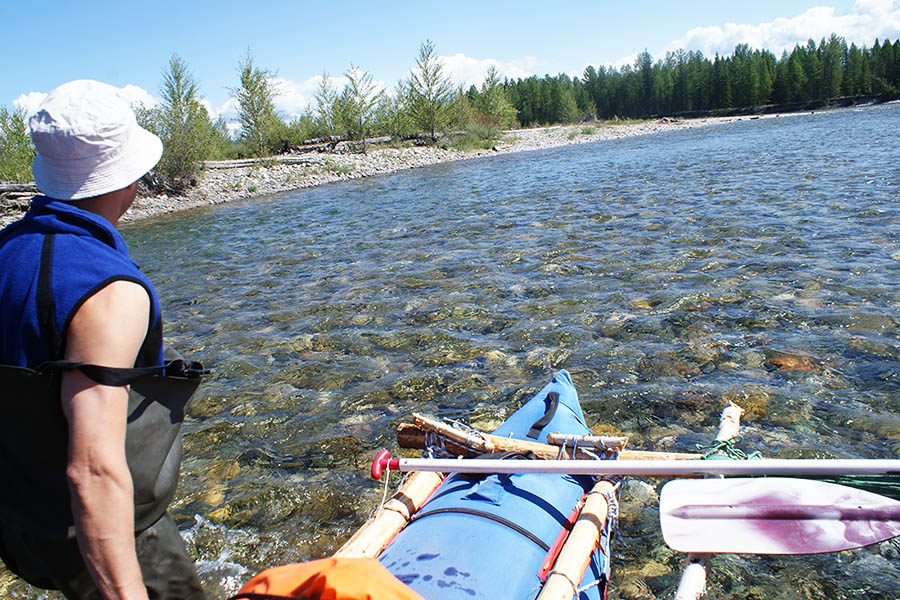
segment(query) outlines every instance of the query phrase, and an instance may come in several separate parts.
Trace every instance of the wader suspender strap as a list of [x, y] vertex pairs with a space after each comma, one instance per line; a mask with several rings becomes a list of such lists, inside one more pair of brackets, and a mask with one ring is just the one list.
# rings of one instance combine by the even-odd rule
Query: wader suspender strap
[[199, 378], [209, 373], [200, 363], [178, 359], [170, 361], [163, 365], [149, 367], [119, 368], [108, 367], [61, 360], [43, 363], [36, 369], [40, 372], [64, 372], [78, 369], [88, 377], [100, 385], [113, 386], [126, 386], [146, 376], [161, 375], [191, 379]]
[[[115, 386], [126, 386], [145, 376], [164, 375], [193, 379], [209, 373], [201, 364], [193, 361], [175, 360], [159, 366], [136, 368], [113, 368], [61, 360], [51, 360], [40, 365], [37, 370], [41, 372], [63, 372], [79, 369], [88, 377], [100, 385]], [[41, 330], [47, 340], [49, 356], [55, 359], [62, 357], [64, 350], [55, 319], [56, 308], [54, 303], [51, 284], [52, 278], [52, 259], [55, 234], [47, 234], [44, 239], [41, 254], [41, 259], [36, 298], [38, 314]]]
[[52, 273], [52, 258], [55, 234], [47, 234], [44, 238], [41, 254], [36, 299], [40, 328], [47, 341], [48, 356], [54, 359], [61, 357], [63, 353], [62, 343], [55, 321], [55, 304], [53, 298], [51, 285]]
[[549, 392], [545, 398], [545, 404], [546, 406], [544, 415], [532, 425], [527, 435], [528, 438], [537, 439], [539, 436], [543, 428], [548, 424], [555, 414], [558, 406], [559, 396], [558, 392]]

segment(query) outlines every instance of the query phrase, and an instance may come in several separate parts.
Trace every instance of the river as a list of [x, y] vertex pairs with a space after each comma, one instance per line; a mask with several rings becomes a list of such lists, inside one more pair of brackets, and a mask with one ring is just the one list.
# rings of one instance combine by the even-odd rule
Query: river
[[[183, 481], [173, 508], [211, 595], [223, 597], [264, 566], [324, 557], [341, 545], [382, 499], [381, 486], [368, 480], [366, 466], [377, 447], [395, 447], [394, 429], [416, 411], [492, 429], [563, 367], [573, 375], [589, 425], [599, 432], [628, 434], [631, 448], [689, 451], [714, 437], [722, 405], [730, 399], [745, 407], [740, 448], [770, 457], [900, 458], [900, 152], [897, 144], [900, 104], [892, 104], [739, 122], [713, 127], [465, 161], [288, 193], [125, 225], [133, 255], [159, 289], [167, 319], [166, 337], [183, 352], [215, 370], [188, 411]], [[894, 542], [836, 554], [796, 557], [721, 556], [714, 558], [709, 598], [896, 598], [900, 591], [900, 551]], [[634, 480], [624, 487], [619, 535], [614, 545], [612, 598], [671, 598], [684, 560], [662, 544], [655, 496], [662, 481]]]

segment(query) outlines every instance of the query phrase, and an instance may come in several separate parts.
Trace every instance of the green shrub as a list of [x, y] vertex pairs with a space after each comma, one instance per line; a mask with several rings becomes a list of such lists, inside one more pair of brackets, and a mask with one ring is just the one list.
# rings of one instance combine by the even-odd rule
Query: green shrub
[[511, 129], [517, 125], [517, 111], [510, 101], [508, 93], [501, 80], [499, 70], [493, 64], [488, 70], [484, 81], [476, 97], [476, 106], [492, 124], [503, 129]]
[[292, 145], [298, 145], [307, 140], [325, 137], [332, 134], [322, 119], [316, 117], [309, 110], [302, 115], [289, 122], [285, 127], [283, 137], [289, 141]]
[[220, 117], [216, 122], [212, 122], [206, 109], [200, 101], [197, 82], [182, 59], [173, 55], [164, 73], [161, 88], [162, 102], [158, 107], [149, 109], [141, 105], [134, 109], [139, 124], [159, 136], [163, 143], [163, 155], [155, 170], [164, 177], [165, 185], [175, 190], [183, 189], [201, 171], [205, 160], [220, 160], [236, 158], [237, 148], [227, 129], [224, 119]]
[[480, 149], [489, 149], [493, 147], [500, 134], [496, 128], [477, 124], [474, 124], [467, 129], [464, 134], [451, 136], [444, 139], [442, 143], [442, 147], [455, 149], [461, 151], [468, 151]]
[[328, 173], [341, 174], [347, 175], [353, 172], [353, 168], [348, 165], [342, 165], [328, 160], [321, 168], [322, 172]]
[[177, 190], [187, 184], [200, 170], [203, 162], [208, 158], [213, 130], [213, 126], [205, 108], [199, 101], [197, 81], [189, 71], [186, 62], [173, 54], [163, 75], [161, 106], [155, 111], [155, 122], [157, 131], [163, 142], [164, 152], [157, 169]]
[[372, 75], [352, 65], [344, 74], [348, 81], [341, 93], [335, 100], [332, 106], [335, 128], [338, 133], [352, 140], [362, 140], [370, 136], [376, 118], [377, 110], [382, 95], [373, 81]]
[[17, 109], [10, 111], [5, 107], [0, 107], [0, 180], [7, 181], [28, 182], [33, 180], [31, 168], [35, 153], [25, 122], [25, 113], [23, 109]]
[[209, 150], [207, 160], [225, 160], [237, 158], [237, 147], [233, 139], [229, 133], [224, 118], [220, 116], [212, 125], [209, 133], [210, 137], [208, 146]]
[[407, 88], [401, 83], [398, 87], [394, 96], [383, 94], [379, 101], [375, 114], [374, 132], [378, 135], [388, 135], [397, 138], [415, 133], [415, 127], [409, 114]]

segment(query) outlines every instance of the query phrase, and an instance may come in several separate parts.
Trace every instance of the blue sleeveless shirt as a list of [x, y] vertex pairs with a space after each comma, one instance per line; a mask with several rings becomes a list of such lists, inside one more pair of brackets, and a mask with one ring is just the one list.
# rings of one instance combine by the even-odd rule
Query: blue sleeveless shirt
[[71, 204], [37, 195], [24, 218], [0, 232], [0, 364], [33, 368], [48, 360], [56, 360], [63, 357], [68, 326], [77, 311], [88, 298], [113, 281], [122, 280], [136, 282], [147, 290], [151, 303], [147, 336], [136, 360], [135, 367], [163, 365], [162, 323], [159, 299], [153, 286], [130, 257], [127, 246], [121, 235], [108, 220]]
[[[141, 374], [139, 369], [109, 369], [129, 373], [128, 418], [125, 453], [134, 486], [134, 531], [144, 530], [164, 514], [175, 493], [181, 465], [181, 426], [186, 405], [200, 381], [202, 365], [175, 360], [164, 364], [160, 303], [154, 288], [131, 259], [124, 239], [108, 221], [74, 205], [38, 196], [24, 218], [0, 232], [0, 397], [4, 422], [11, 424], [0, 438], [0, 490], [0, 524], [11, 523], [55, 540], [74, 539], [75, 532], [66, 474], [69, 430], [59, 402], [60, 371], [52, 370], [64, 354], [66, 334], [72, 318], [87, 299], [114, 280], [135, 281], [147, 291], [151, 301], [148, 332], [133, 366], [158, 373]], [[63, 370], [76, 368], [103, 385], [126, 385], [122, 383], [104, 383], [76, 363], [63, 362]]]

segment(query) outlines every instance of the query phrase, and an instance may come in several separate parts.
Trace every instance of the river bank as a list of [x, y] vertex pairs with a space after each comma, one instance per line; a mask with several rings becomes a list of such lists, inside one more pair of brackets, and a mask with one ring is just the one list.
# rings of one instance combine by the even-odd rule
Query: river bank
[[327, 153], [304, 155], [304, 164], [279, 164], [272, 161], [262, 161], [252, 166], [225, 169], [213, 168], [205, 170], [200, 184], [182, 196], [152, 196], [139, 198], [122, 220], [129, 221], [200, 207], [247, 199], [301, 188], [395, 172], [459, 160], [464, 160], [615, 139], [655, 134], [677, 130], [711, 126], [738, 121], [762, 118], [773, 118], [780, 115], [768, 115], [764, 117], [751, 116], [715, 117], [683, 120], [665, 119], [632, 123], [589, 123], [506, 131], [492, 149], [468, 151], [419, 146], [398, 148], [370, 148], [366, 154], [347, 154]]
[[[545, 149], [568, 145], [655, 134], [677, 130], [711, 126], [743, 120], [778, 117], [783, 115], [745, 116], [667, 119], [622, 124], [599, 122], [506, 131], [492, 149], [468, 151], [419, 146], [394, 148], [371, 148], [364, 154], [319, 153], [303, 155], [300, 163], [294, 162], [300, 157], [288, 157], [290, 164], [279, 162], [280, 158], [258, 161], [255, 165], [230, 168], [214, 163], [202, 173], [199, 185], [180, 196], [156, 195], [140, 197], [121, 220], [125, 222], [202, 207], [335, 182], [378, 175], [454, 161], [488, 157], [496, 155]], [[22, 211], [10, 210], [0, 214], [0, 228], [21, 217]]]

